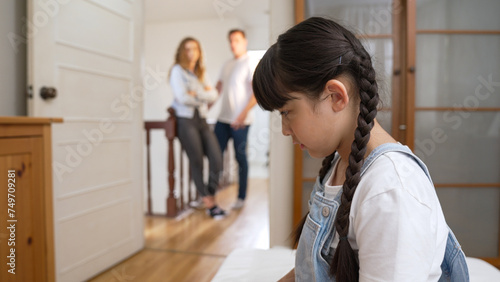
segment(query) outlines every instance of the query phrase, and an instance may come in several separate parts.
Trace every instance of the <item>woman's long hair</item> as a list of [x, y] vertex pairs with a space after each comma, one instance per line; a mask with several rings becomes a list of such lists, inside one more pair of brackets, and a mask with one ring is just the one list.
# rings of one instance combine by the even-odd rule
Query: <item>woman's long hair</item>
[[199, 50], [199, 54], [200, 54], [199, 58], [195, 64], [194, 73], [198, 78], [198, 80], [203, 81], [205, 73], [205, 69], [203, 57], [203, 53], [201, 47], [201, 45], [198, 40], [197, 40], [192, 37], [185, 37], [180, 43], [177, 48], [174, 65], [179, 64], [183, 68], [187, 70], [189, 66], [189, 61], [185, 50], [185, 46], [188, 42], [192, 41], [196, 43]]
[[[298, 91], [314, 101], [318, 101], [327, 81], [341, 76], [347, 77], [352, 87], [352, 101], [359, 102], [359, 114], [346, 172], [346, 179], [342, 187], [341, 202], [334, 223], [340, 239], [330, 266], [330, 273], [339, 281], [359, 281], [359, 266], [353, 250], [347, 238], [349, 227], [349, 218], [351, 203], [358, 184], [360, 180], [360, 171], [363, 164], [367, 144], [370, 138], [370, 132], [373, 127], [379, 100], [378, 89], [370, 56], [356, 37], [347, 29], [333, 21], [318, 17], [314, 17], [306, 20], [293, 27], [279, 37], [277, 42], [269, 48], [257, 67], [253, 79], [253, 87], [256, 99], [261, 107], [269, 111], [283, 107], [287, 101], [294, 98], [289, 93]], [[323, 166], [320, 171], [320, 178], [324, 179], [335, 153], [333, 152], [323, 160]], [[305, 220], [303, 220], [296, 230], [299, 237]]]

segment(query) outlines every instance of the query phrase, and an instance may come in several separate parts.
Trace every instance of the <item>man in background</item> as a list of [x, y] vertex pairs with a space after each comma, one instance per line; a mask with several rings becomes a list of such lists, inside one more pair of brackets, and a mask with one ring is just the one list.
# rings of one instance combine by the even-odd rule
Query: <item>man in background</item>
[[248, 178], [248, 167], [246, 147], [249, 127], [253, 119], [251, 109], [255, 106], [256, 102], [252, 89], [252, 79], [254, 70], [251, 66], [249, 57], [247, 53], [247, 39], [244, 31], [239, 29], [233, 29], [228, 34], [231, 50], [234, 57], [226, 62], [221, 71], [216, 87], [221, 97], [221, 110], [214, 130], [220, 145], [221, 152], [225, 152], [229, 138], [233, 139], [235, 154], [239, 169], [239, 183], [238, 198], [231, 208], [235, 209], [242, 209], [246, 197]]

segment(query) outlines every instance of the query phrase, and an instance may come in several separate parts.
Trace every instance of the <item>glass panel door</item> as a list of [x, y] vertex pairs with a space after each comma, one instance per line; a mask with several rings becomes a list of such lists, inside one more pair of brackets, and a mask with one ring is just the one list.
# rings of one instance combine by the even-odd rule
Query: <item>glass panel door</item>
[[499, 258], [500, 186], [500, 71], [500, 2], [495, 0], [466, 1], [448, 0], [416, 0], [416, 35], [415, 139], [414, 151], [427, 164], [432, 176], [448, 223], [458, 238], [467, 256]]

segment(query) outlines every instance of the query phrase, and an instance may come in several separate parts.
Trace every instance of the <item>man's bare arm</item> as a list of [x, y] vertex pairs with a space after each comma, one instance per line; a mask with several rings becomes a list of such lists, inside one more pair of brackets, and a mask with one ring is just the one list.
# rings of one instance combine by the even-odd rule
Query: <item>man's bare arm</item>
[[235, 119], [231, 125], [231, 127], [235, 129], [239, 129], [245, 126], [244, 123], [245, 120], [248, 113], [257, 103], [257, 102], [255, 97], [253, 93], [246, 107], [242, 111], [237, 118]]

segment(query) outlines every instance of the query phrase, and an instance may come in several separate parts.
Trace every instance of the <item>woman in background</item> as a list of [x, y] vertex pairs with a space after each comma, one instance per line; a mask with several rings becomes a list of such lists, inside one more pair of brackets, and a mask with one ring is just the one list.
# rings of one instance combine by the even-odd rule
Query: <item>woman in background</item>
[[[218, 95], [216, 90], [211, 85], [206, 76], [200, 43], [195, 38], [187, 37], [179, 44], [175, 57], [175, 63], [169, 74], [170, 84], [175, 97], [172, 106], [176, 110], [178, 137], [189, 158], [192, 175], [196, 187], [202, 198], [203, 203], [207, 209], [207, 213], [214, 219], [220, 219], [226, 216], [226, 212], [217, 206], [215, 199], [215, 193], [218, 186], [220, 174], [222, 170], [222, 155], [216, 138], [213, 132], [206, 123], [206, 116], [208, 109], [208, 104], [215, 101]], [[203, 156], [208, 156], [209, 166], [209, 182], [205, 184], [203, 178]]]

